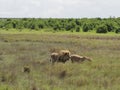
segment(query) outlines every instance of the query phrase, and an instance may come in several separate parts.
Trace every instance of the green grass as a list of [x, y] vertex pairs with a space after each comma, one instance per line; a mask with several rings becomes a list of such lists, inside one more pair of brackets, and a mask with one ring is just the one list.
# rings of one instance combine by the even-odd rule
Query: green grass
[[89, 34], [92, 35], [108, 35], [110, 36], [115, 35], [117, 36], [120, 35], [113, 32], [109, 32], [105, 34], [103, 33], [104, 34], [100, 33], [102, 34], [98, 33], [94, 32], [96, 31], [84, 32], [82, 30], [79, 32], [77, 32], [73, 31], [75, 32], [67, 31], [56, 31], [56, 33], [53, 29], [47, 28], [43, 29], [36, 30], [28, 29], [10, 29], [6, 30], [4, 29], [0, 29], [0, 34], [32, 34], [30, 33], [34, 34], [47, 33], [53, 33], [57, 34], [55, 33], [62, 34], [76, 34], [89, 35]]
[[[119, 90], [120, 88], [119, 84], [120, 82], [120, 70], [119, 72], [120, 64], [120, 39], [119, 35], [113, 34], [99, 34], [79, 33], [60, 32], [56, 33], [46, 32], [27, 32], [26, 30], [26, 33], [22, 32], [16, 32], [15, 30], [15, 33], [9, 32], [1, 32], [0, 37], [0, 90]], [[73, 53], [74, 53], [91, 57], [94, 60], [91, 62], [87, 62], [87, 61], [81, 64], [80, 63], [76, 63], [72, 64], [70, 60], [64, 64], [60, 63], [55, 63], [55, 65], [52, 65], [49, 60], [51, 51], [55, 49], [57, 50], [64, 49], [68, 49]], [[25, 66], [29, 66], [31, 71], [29, 72], [31, 73], [24, 72], [23, 69]]]

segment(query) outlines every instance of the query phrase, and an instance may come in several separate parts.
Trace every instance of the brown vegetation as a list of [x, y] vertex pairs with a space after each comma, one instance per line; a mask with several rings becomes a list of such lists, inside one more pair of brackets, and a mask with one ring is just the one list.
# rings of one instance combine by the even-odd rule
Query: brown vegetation
[[[47, 33], [49, 34], [42, 33], [41, 33], [33, 35], [34, 34], [17, 34], [15, 35], [11, 34], [0, 35], [0, 37], [4, 37], [8, 42], [4, 42], [3, 40], [0, 40], [0, 52], [4, 52], [0, 54], [1, 61], [0, 59], [0, 90], [36, 90], [34, 89], [41, 90], [94, 90], [119, 90], [120, 88], [120, 74], [119, 70], [120, 66], [120, 40], [116, 39], [113, 40], [109, 38], [118, 38], [115, 36], [96, 35], [92, 35], [72, 34], [61, 34], [55, 33], [57, 34]], [[80, 65], [81, 64], [74, 63], [74, 64], [69, 61], [68, 62], [64, 64], [62, 63], [58, 63], [53, 65], [49, 62], [50, 56], [49, 56], [51, 52], [47, 52], [51, 49], [49, 48], [54, 48], [55, 46], [55, 52], [60, 53], [58, 52], [62, 49], [67, 49], [71, 51], [71, 53], [77, 54], [79, 55], [92, 57], [94, 60], [94, 62], [90, 63], [86, 61], [86, 62]], [[24, 72], [24, 67], [28, 65], [30, 69], [30, 73]], [[97, 37], [104, 37], [109, 39], [97, 39]], [[74, 38], [76, 37], [80, 37], [81, 38]], [[75, 37], [71, 37], [71, 36], [75, 36]], [[93, 37], [93, 39], [90, 38]]]
[[24, 66], [23, 71], [24, 72], [30, 73], [30, 67], [28, 66]]

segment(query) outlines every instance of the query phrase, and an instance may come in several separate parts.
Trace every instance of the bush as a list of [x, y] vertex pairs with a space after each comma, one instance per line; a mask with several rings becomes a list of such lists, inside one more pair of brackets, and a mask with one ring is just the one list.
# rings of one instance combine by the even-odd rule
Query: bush
[[114, 31], [114, 27], [113, 24], [109, 23], [106, 24], [106, 25], [108, 32]]
[[87, 32], [93, 29], [93, 28], [92, 24], [88, 23], [85, 23], [83, 26], [83, 32]]
[[76, 30], [76, 32], [80, 32], [80, 27], [77, 27]]
[[115, 33], [120, 33], [120, 28], [117, 28], [115, 31]]
[[55, 31], [59, 28], [56, 26], [54, 26], [53, 29]]
[[83, 32], [88, 32], [89, 30], [89, 26], [86, 24], [84, 24], [83, 27]]
[[72, 29], [72, 26], [71, 25], [67, 25], [65, 29], [67, 30], [65, 31], [68, 31]]
[[104, 25], [100, 26], [99, 26], [96, 31], [96, 33], [107, 33], [108, 31], [106, 26]]

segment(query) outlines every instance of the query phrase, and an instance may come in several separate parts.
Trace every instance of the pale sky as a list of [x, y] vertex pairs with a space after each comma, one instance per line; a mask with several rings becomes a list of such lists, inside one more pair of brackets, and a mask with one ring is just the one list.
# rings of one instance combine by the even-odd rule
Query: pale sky
[[111, 16], [120, 17], [120, 0], [0, 0], [0, 17], [14, 17], [18, 18], [27, 17], [46, 18], [78, 18], [89, 17], [87, 18], [102, 17], [109, 17]]

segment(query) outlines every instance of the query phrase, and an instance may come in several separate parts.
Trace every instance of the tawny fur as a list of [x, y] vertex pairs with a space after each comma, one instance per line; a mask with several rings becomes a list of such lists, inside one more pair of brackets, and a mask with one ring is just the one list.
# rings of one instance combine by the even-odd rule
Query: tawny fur
[[82, 56], [74, 54], [73, 55], [72, 54], [70, 58], [72, 62], [72, 63], [77, 62], [82, 62], [86, 60], [91, 61], [91, 58], [84, 56]]
[[62, 62], [64, 63], [70, 59], [70, 51], [68, 50], [60, 50], [59, 55], [59, 60], [57, 61]]
[[58, 60], [59, 56], [59, 53], [54, 53], [56, 52], [52, 53], [51, 52], [51, 57], [50, 61], [53, 63], [54, 63]]
[[50, 61], [53, 63], [57, 62], [61, 62], [65, 63], [66, 61], [70, 59], [70, 51], [68, 50], [61, 50], [57, 53], [58, 52], [51, 53], [51, 57]]

